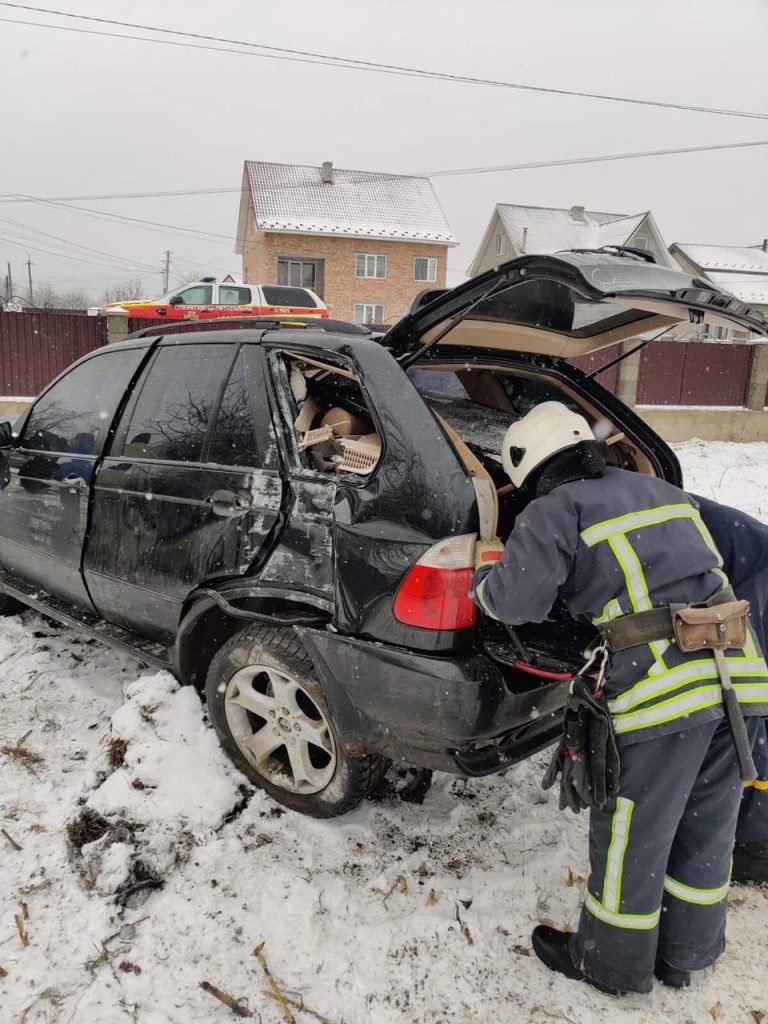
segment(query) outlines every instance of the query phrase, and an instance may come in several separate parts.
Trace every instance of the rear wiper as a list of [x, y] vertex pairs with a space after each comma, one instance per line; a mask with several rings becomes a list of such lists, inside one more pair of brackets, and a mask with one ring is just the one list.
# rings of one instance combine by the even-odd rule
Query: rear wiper
[[490, 288], [473, 302], [454, 316], [446, 325], [433, 339], [423, 345], [410, 356], [406, 354], [397, 360], [404, 369], [420, 359], [435, 346], [479, 305], [498, 292], [504, 290], [510, 286], [510, 280], [506, 275], [502, 281], [498, 281]]

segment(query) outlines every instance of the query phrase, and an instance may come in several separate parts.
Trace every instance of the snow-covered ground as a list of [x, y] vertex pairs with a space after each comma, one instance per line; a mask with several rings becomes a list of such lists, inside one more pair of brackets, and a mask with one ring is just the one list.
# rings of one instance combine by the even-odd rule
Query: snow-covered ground
[[[252, 793], [221, 754], [195, 692], [31, 614], [0, 621], [0, 839], [0, 1023], [205, 1024], [233, 1019], [233, 1011], [199, 987], [204, 980], [231, 995], [265, 1024], [289, 1019], [273, 997], [257, 947], [285, 996], [306, 1010], [292, 1009], [297, 1024], [328, 1021], [334, 1024], [459, 1024], [463, 1022], [648, 1024], [652, 1022], [752, 1024], [768, 1018], [764, 960], [768, 891], [732, 888], [728, 951], [719, 967], [696, 979], [693, 989], [680, 995], [657, 986], [652, 995], [617, 1001], [548, 973], [530, 953], [530, 931], [539, 920], [569, 927], [576, 922], [586, 863], [586, 820], [557, 812], [556, 797], [538, 786], [546, 754], [490, 780], [467, 782], [439, 775], [421, 807], [392, 798], [368, 803], [345, 818], [322, 823], [285, 812], [261, 793]], [[689, 488], [768, 519], [768, 444], [691, 443], [679, 446]]]

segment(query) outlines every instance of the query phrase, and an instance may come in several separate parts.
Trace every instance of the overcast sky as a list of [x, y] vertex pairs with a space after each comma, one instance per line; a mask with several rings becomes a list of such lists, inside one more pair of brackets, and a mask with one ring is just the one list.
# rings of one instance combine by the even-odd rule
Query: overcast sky
[[[42, 204], [4, 201], [11, 192], [47, 197], [173, 189], [238, 187], [244, 159], [316, 164], [330, 159], [339, 167], [399, 172], [419, 172], [719, 143], [768, 139], [768, 122], [331, 68], [0, 23], [0, 282], [10, 259], [15, 283], [25, 283], [27, 253], [32, 256], [34, 280], [62, 287], [86, 287], [96, 298], [107, 284], [129, 277], [143, 277], [148, 294], [159, 294], [162, 252], [170, 248], [176, 271], [240, 272], [234, 249], [238, 194], [81, 202], [92, 209], [179, 226], [201, 234], [184, 237], [161, 227], [137, 227]], [[349, 57], [552, 87], [768, 113], [767, 0], [311, 0], [163, 0], [47, 0], [56, 9]], [[462, 279], [496, 202], [587, 208], [630, 213], [651, 209], [668, 244], [674, 241], [756, 244], [768, 235], [768, 146], [761, 148], [434, 179], [436, 191], [460, 246], [450, 254], [451, 283]], [[0, 17], [129, 32], [0, 6]], [[109, 253], [110, 259], [28, 231], [29, 227]], [[51, 256], [54, 251], [93, 262]]]

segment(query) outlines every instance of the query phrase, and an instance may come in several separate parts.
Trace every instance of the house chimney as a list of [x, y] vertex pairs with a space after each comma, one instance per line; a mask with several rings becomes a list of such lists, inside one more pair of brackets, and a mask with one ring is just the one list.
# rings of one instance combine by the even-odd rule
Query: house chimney
[[521, 255], [526, 253], [526, 248], [528, 233], [528, 227], [524, 227], [523, 230], [521, 246]]
[[581, 223], [585, 223], [585, 206], [572, 206], [570, 209], [570, 215], [573, 220]]
[[333, 166], [332, 162], [327, 161], [322, 163], [321, 171], [323, 184], [333, 184]]

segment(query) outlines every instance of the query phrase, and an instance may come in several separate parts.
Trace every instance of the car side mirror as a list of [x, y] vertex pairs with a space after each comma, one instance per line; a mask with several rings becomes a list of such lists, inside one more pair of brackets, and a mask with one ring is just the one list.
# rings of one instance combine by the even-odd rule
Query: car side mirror
[[12, 447], [14, 439], [11, 421], [4, 421], [0, 423], [0, 449]]
[[170, 298], [169, 303], [171, 305], [180, 305], [184, 303], [184, 298], [180, 295], [175, 295]]

